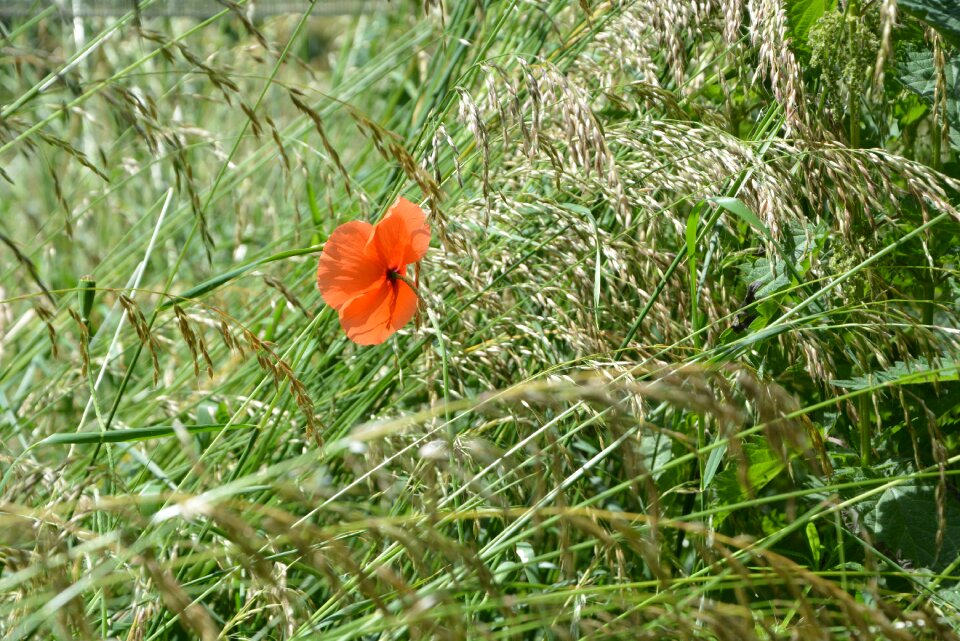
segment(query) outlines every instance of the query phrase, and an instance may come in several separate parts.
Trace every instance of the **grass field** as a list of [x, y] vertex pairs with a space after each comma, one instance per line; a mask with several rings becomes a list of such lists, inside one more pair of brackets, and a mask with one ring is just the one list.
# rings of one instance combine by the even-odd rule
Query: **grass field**
[[[205, 19], [138, 16], [65, 20], [52, 8], [0, 24], [0, 638], [20, 639], [359, 639], [960, 639], [960, 324], [960, 13], [946, 0], [711, 0], [396, 2], [351, 17], [287, 15], [251, 21], [240, 3], [223, 2]], [[433, 243], [415, 271], [422, 303], [416, 319], [379, 346], [354, 345], [316, 289], [317, 260], [331, 231], [350, 220], [377, 222], [401, 194], [427, 211]]]

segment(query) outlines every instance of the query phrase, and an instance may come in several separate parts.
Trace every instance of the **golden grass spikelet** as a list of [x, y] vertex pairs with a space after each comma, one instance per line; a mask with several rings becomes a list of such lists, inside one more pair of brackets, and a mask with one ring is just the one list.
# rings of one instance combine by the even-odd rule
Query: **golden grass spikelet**
[[242, 358], [245, 354], [243, 344], [238, 340], [233, 332], [230, 328], [225, 319], [221, 316], [216, 324], [217, 330], [224, 344], [228, 350], [237, 352]]
[[804, 103], [803, 89], [801, 83], [802, 74], [797, 59], [790, 46], [787, 25], [787, 13], [783, 0], [747, 0], [747, 9], [751, 20], [748, 30], [752, 43], [758, 50], [760, 63], [756, 71], [757, 76], [765, 76], [771, 84], [774, 95], [785, 110], [787, 125], [791, 131], [802, 127], [806, 119]]
[[318, 446], [322, 445], [321, 431], [322, 425], [316, 416], [313, 401], [307, 388], [287, 362], [276, 353], [269, 342], [263, 341], [247, 329], [242, 327], [242, 333], [244, 340], [255, 356], [259, 367], [270, 374], [276, 390], [280, 391], [280, 386], [285, 379], [288, 383], [296, 404], [303, 415], [306, 422], [306, 429], [307, 437], [315, 441]]
[[293, 89], [288, 91], [289, 98], [296, 108], [311, 120], [320, 138], [328, 159], [336, 168], [340, 174], [343, 181], [344, 189], [349, 197], [351, 194], [351, 180], [348, 172], [344, 166], [338, 153], [330, 141], [323, 125], [323, 121], [319, 113], [308, 105], [303, 98], [303, 94], [297, 90]]
[[88, 375], [90, 362], [89, 349], [90, 332], [87, 323], [82, 320], [77, 312], [72, 307], [68, 310], [71, 317], [77, 325], [80, 337], [79, 345], [81, 358], [81, 374], [84, 378]]
[[[458, 110], [458, 117], [473, 135], [479, 147], [481, 154], [481, 184], [484, 197], [487, 202], [487, 211], [491, 205], [490, 175], [489, 171], [490, 161], [490, 147], [486, 128], [483, 118], [477, 105], [466, 90], [458, 87], [457, 92], [459, 97]], [[489, 213], [485, 213], [484, 220], [485, 227], [489, 222]]]
[[46, 329], [47, 336], [50, 344], [52, 357], [56, 358], [59, 356], [59, 352], [56, 327], [55, 329], [53, 322], [56, 314], [48, 308], [43, 302], [38, 299], [33, 304], [33, 309], [38, 319], [42, 322]]
[[180, 334], [191, 353], [192, 357], [194, 373], [195, 377], [199, 378], [200, 374], [200, 358], [202, 358], [207, 366], [207, 374], [212, 380], [214, 370], [212, 360], [210, 356], [201, 332], [194, 332], [191, 325], [189, 317], [179, 305], [174, 305], [174, 312]]
[[882, 0], [879, 8], [880, 22], [880, 46], [874, 68], [874, 91], [878, 92], [882, 91], [887, 63], [893, 56], [892, 37], [894, 27], [897, 21], [897, 5], [896, 0]]
[[163, 567], [147, 553], [142, 553], [140, 560], [140, 564], [147, 572], [157, 589], [165, 605], [195, 634], [203, 641], [215, 641], [219, 638], [220, 630], [204, 606], [193, 602], [193, 600], [171, 573]]
[[268, 274], [264, 274], [262, 278], [265, 284], [279, 292], [288, 303], [303, 313], [308, 318], [313, 318], [313, 315], [295, 295], [284, 285], [282, 281]]

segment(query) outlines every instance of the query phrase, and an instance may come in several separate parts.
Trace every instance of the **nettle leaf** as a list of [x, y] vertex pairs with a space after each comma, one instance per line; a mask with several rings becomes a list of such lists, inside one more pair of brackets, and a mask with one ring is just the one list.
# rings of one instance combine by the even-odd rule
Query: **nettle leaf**
[[[897, 80], [905, 88], [919, 97], [928, 106], [933, 105], [937, 79], [936, 70], [932, 51], [913, 45], [907, 45], [899, 55]], [[960, 59], [956, 56], [947, 58], [945, 71], [947, 90], [947, 119], [950, 126], [950, 141], [953, 148], [960, 149]]]
[[864, 523], [873, 533], [876, 540], [899, 560], [936, 571], [941, 571], [957, 559], [960, 549], [960, 505], [948, 496], [944, 498], [946, 527], [941, 547], [937, 545], [937, 533], [939, 525], [937, 502], [934, 485], [901, 485], [885, 491], [874, 509], [865, 516]]
[[[757, 493], [784, 471], [785, 465], [780, 457], [764, 443], [745, 443], [742, 449], [748, 466], [746, 477], [750, 487], [744, 487], [741, 483], [741, 477], [737, 466], [746, 464], [731, 457], [729, 465], [715, 476], [713, 483], [719, 505], [734, 505], [748, 499], [752, 493]], [[716, 528], [730, 514], [729, 510], [716, 514], [714, 524]]]
[[[738, 278], [746, 293], [740, 309], [749, 306], [747, 312], [739, 312], [735, 319], [736, 326], [728, 327], [717, 340], [723, 345], [735, 339], [747, 322], [752, 333], [762, 329], [779, 311], [791, 288], [806, 281], [806, 275], [815, 258], [823, 249], [829, 235], [825, 224], [808, 224], [790, 223], [776, 241], [758, 220], [760, 226], [758, 231], [768, 239], [767, 252], [772, 244], [775, 252], [759, 258], [745, 258], [743, 253], [731, 257], [724, 263], [724, 268], [733, 267], [739, 271]], [[751, 219], [742, 215], [737, 209], [717, 200], [717, 204], [736, 214], [747, 223]]]
[[924, 356], [909, 362], [897, 361], [892, 367], [849, 379], [832, 380], [831, 384], [838, 387], [854, 390], [859, 390], [872, 388], [893, 383], [898, 385], [917, 384], [960, 380], [960, 359], [945, 357], [934, 362], [930, 362]]
[[[774, 256], [772, 260], [766, 257], [760, 258], [751, 263], [741, 265], [741, 281], [746, 285], [759, 281], [761, 285], [755, 295], [757, 299], [761, 299], [787, 287], [791, 282], [788, 266], [780, 256]], [[785, 250], [791, 258], [794, 267], [801, 276], [806, 273], [809, 262], [802, 259], [817, 250], [824, 236], [825, 229], [812, 226], [806, 227], [791, 223], [784, 238], [787, 242]]]
[[960, 48], [960, 4], [955, 0], [898, 0], [897, 6], [900, 10], [925, 22], [940, 33], [945, 39]]
[[949, 587], [941, 589], [937, 591], [937, 596], [956, 610], [960, 610], [960, 585], [954, 585]]
[[790, 0], [787, 4], [787, 16], [788, 32], [793, 44], [793, 48], [808, 53], [809, 51], [808, 41], [810, 29], [826, 12], [836, 10], [836, 0]]
[[664, 467], [673, 459], [672, 443], [670, 439], [660, 434], [644, 435], [640, 443], [640, 455], [644, 458], [644, 463], [651, 472], [652, 477], [655, 481], [661, 477], [664, 471]]

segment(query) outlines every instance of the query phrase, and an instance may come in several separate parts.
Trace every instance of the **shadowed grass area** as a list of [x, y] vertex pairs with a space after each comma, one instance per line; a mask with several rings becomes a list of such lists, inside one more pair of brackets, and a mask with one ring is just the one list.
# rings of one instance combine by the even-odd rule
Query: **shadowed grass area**
[[[0, 179], [0, 630], [4, 639], [868, 639], [956, 639], [960, 572], [958, 301], [955, 33], [960, 24], [892, 2], [638, 0], [624, 3], [480, 2], [394, 4], [372, 13], [332, 18], [295, 14], [250, 21], [241, 2], [204, 19], [138, 16], [66, 22], [50, 11], [0, 23]], [[316, 259], [332, 229], [349, 220], [376, 221], [401, 193], [427, 210], [434, 243], [419, 267], [421, 314], [381, 346], [352, 344], [315, 289]]]

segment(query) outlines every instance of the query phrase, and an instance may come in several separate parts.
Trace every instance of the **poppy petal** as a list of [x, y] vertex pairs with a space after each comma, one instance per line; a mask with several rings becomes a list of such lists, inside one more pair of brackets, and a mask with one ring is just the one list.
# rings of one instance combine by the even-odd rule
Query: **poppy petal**
[[417, 296], [408, 284], [398, 280], [397, 285], [397, 295], [391, 319], [391, 325], [394, 330], [398, 330], [404, 326], [409, 322], [416, 312], [418, 304]]
[[379, 285], [352, 298], [339, 311], [339, 320], [348, 337], [355, 342], [362, 345], [375, 345], [383, 342], [397, 330], [390, 323], [397, 296], [395, 285], [385, 278]]
[[383, 264], [397, 270], [403, 266], [421, 260], [429, 248], [430, 230], [425, 221], [425, 214], [418, 206], [401, 196], [380, 222], [376, 225], [372, 240]]
[[368, 223], [360, 221], [352, 221], [339, 226], [329, 237], [320, 256], [317, 274], [317, 284], [324, 301], [333, 308], [338, 310], [353, 298], [375, 286], [378, 280], [385, 277], [384, 268], [366, 254], [367, 246], [374, 232], [374, 227]]

